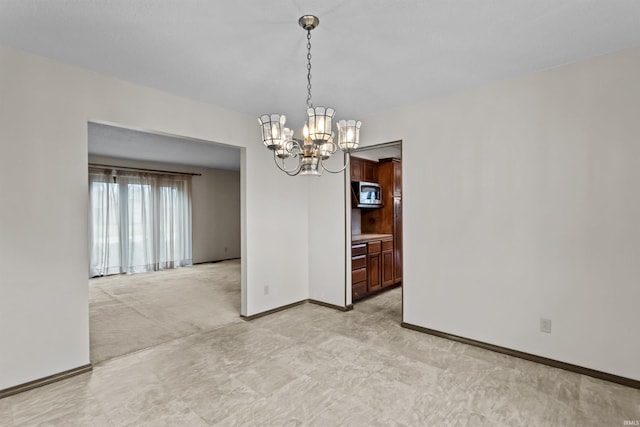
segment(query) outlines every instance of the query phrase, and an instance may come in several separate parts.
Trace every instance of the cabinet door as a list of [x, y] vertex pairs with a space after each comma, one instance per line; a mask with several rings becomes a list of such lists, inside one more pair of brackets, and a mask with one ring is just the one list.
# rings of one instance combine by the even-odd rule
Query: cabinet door
[[393, 195], [396, 197], [400, 197], [402, 194], [402, 164], [398, 161], [393, 161]]
[[381, 288], [380, 264], [381, 262], [381, 253], [368, 255], [367, 265], [368, 281], [368, 290], [369, 292], [377, 290]]
[[366, 268], [366, 257], [365, 255], [362, 255], [358, 256], [352, 257], [352, 271], [357, 269]]
[[367, 252], [367, 245], [366, 243], [362, 243], [360, 244], [356, 244], [352, 245], [352, 257], [355, 257], [361, 255], [365, 255]]
[[354, 301], [363, 297], [367, 295], [367, 284], [366, 280], [361, 282], [355, 283], [352, 286], [352, 298]]
[[350, 162], [350, 169], [351, 181], [363, 181], [363, 175], [364, 177], [363, 168], [363, 161], [356, 157], [351, 157]]
[[394, 274], [395, 278], [394, 282], [398, 283], [402, 281], [403, 268], [402, 243], [402, 198], [398, 197], [394, 197], [394, 269]]
[[394, 270], [394, 254], [393, 250], [389, 250], [381, 252], [381, 273], [382, 287], [393, 285], [395, 283]]
[[377, 163], [370, 161], [364, 161], [364, 181], [369, 182], [377, 182]]

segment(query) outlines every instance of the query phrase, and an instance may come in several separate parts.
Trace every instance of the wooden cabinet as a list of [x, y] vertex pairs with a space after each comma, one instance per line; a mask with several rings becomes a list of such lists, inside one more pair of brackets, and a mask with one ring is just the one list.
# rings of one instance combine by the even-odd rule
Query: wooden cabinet
[[363, 181], [364, 173], [363, 168], [363, 164], [364, 160], [356, 157], [352, 156], [350, 160], [350, 171], [351, 181]]
[[384, 287], [392, 285], [395, 283], [394, 268], [394, 259], [393, 242], [393, 238], [382, 241], [381, 260], [381, 286]]
[[351, 181], [377, 182], [378, 177], [377, 168], [377, 162], [372, 161], [356, 157], [351, 157], [350, 164], [350, 171]]
[[352, 300], [354, 301], [359, 299], [367, 295], [368, 294], [367, 285], [367, 280], [356, 283], [355, 282], [352, 286]]
[[356, 244], [352, 245], [352, 257], [355, 257], [361, 255], [365, 255], [367, 252], [367, 244], [365, 243], [359, 243], [361, 244]]
[[367, 288], [368, 292], [373, 292], [381, 289], [381, 280], [380, 275], [381, 271], [380, 267], [381, 261], [381, 253], [380, 252], [376, 253], [367, 255], [367, 267], [368, 277]]
[[382, 232], [393, 234], [393, 262], [394, 268], [393, 277], [393, 283], [400, 283], [402, 280], [402, 175], [402, 165], [400, 159], [390, 158], [380, 160], [378, 170], [380, 184], [383, 190], [383, 206], [378, 214], [379, 220], [378, 229]]
[[393, 176], [393, 197], [402, 197], [402, 167], [401, 162], [397, 159], [392, 160]]
[[352, 270], [354, 271], [360, 269], [366, 269], [367, 264], [366, 263], [366, 256], [364, 255], [359, 255], [361, 256], [356, 256], [352, 257]]
[[368, 291], [367, 286], [368, 279], [367, 274], [367, 244], [365, 243], [352, 245], [352, 298], [357, 299], [366, 295]]
[[363, 165], [364, 173], [364, 181], [367, 182], [377, 182], [378, 178], [377, 169], [377, 163], [371, 161], [365, 160]]
[[377, 240], [372, 240], [365, 243], [360, 243], [352, 245], [352, 299], [356, 300], [374, 292], [378, 291], [387, 286], [395, 284], [394, 267], [394, 252], [393, 248], [394, 242], [393, 237]]
[[402, 222], [402, 201], [401, 197], [394, 197], [393, 211], [394, 213], [394, 225], [393, 229], [394, 243], [394, 283], [400, 283], [402, 280], [403, 268], [402, 235], [403, 237]]
[[395, 158], [390, 158], [388, 159], [380, 159], [378, 167], [378, 172], [379, 182], [384, 191], [383, 200], [384, 202], [384, 196], [391, 197], [402, 197], [402, 165], [400, 160]]

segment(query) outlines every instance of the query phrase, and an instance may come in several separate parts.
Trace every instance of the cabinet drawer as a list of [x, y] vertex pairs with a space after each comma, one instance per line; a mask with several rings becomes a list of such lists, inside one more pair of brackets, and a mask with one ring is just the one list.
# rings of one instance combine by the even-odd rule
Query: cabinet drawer
[[364, 282], [360, 282], [352, 284], [352, 298], [355, 299], [359, 298], [363, 296], [367, 293], [367, 284], [365, 280]]
[[362, 243], [362, 244], [353, 245], [352, 248], [352, 256], [357, 256], [366, 254], [367, 247], [366, 243]]
[[369, 254], [373, 253], [377, 253], [381, 251], [381, 242], [379, 241], [373, 241], [368, 243], [368, 252]]
[[352, 270], [358, 270], [356, 269], [366, 268], [366, 258], [365, 254], [360, 256], [354, 257], [352, 259]]
[[359, 268], [361, 269], [353, 270], [352, 273], [352, 284], [364, 281], [366, 284], [367, 276], [367, 269], [365, 268]]
[[382, 251], [391, 250], [393, 250], [393, 239], [388, 239], [390, 240], [383, 240], [382, 243]]

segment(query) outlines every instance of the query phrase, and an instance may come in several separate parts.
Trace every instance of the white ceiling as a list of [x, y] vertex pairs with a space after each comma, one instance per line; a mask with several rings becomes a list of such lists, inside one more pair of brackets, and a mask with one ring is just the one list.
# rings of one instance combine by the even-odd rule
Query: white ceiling
[[286, 113], [294, 130], [302, 126], [306, 96], [306, 36], [296, 22], [302, 14], [317, 14], [321, 24], [312, 34], [314, 104], [334, 106], [338, 118], [360, 118], [487, 83], [630, 47], [640, 45], [640, 0], [375, 0], [253, 0], [231, 1], [192, 0], [0, 0], [0, 43], [132, 81], [255, 116], [272, 112]]
[[94, 123], [89, 123], [88, 132], [88, 154], [120, 158], [205, 167], [217, 169], [240, 170], [240, 149], [224, 145], [164, 135], [155, 134]]

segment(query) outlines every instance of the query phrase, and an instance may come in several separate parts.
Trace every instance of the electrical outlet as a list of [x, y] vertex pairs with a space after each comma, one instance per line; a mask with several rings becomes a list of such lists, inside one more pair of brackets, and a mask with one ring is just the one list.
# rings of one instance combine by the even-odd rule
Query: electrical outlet
[[264, 295], [269, 295], [269, 287], [270, 286], [266, 285], [264, 287]]
[[551, 319], [540, 318], [540, 331], [546, 333], [551, 333], [552, 322]]

